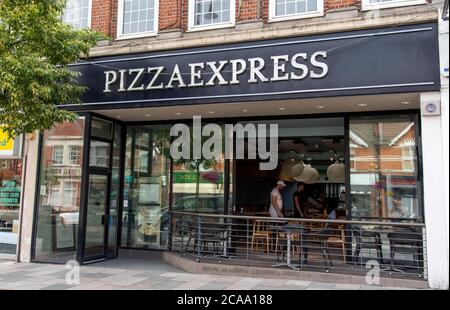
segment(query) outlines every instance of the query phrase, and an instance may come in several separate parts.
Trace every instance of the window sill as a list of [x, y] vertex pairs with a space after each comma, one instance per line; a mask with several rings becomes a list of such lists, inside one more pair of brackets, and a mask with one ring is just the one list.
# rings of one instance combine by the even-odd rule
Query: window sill
[[322, 11], [316, 11], [318, 12], [313, 12], [305, 14], [297, 15], [277, 16], [271, 16], [268, 21], [270, 23], [286, 21], [301, 19], [311, 18], [324, 16], [324, 12]]
[[382, 9], [392, 8], [410, 6], [427, 4], [427, 0], [413, 0], [409, 1], [392, 1], [392, 3], [372, 4], [365, 4], [363, 0], [361, 11], [366, 11]]
[[116, 41], [126, 40], [133, 39], [143, 38], [150, 37], [155, 37], [157, 36], [157, 32], [149, 32], [145, 33], [134, 34], [124, 35], [117, 35]]
[[188, 30], [185, 32], [191, 33], [189, 32], [194, 32], [211, 30], [215, 30], [219, 29], [230, 28], [235, 26], [235, 23], [233, 22], [226, 22], [228, 23], [223, 23], [211, 25], [192, 26], [190, 26]]

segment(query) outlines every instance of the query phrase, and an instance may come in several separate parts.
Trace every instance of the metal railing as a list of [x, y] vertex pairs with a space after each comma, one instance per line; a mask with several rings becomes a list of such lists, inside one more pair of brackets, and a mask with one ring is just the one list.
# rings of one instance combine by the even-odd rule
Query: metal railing
[[427, 279], [426, 250], [426, 235], [424, 223], [401, 223], [374, 221], [280, 218], [249, 216], [206, 214], [172, 211], [171, 216], [172, 225], [169, 238], [171, 244], [169, 249], [200, 262], [218, 263], [245, 266], [278, 268], [282, 267], [297, 270], [331, 272], [355, 275], [367, 275], [368, 271], [373, 270], [383, 277], [418, 278]]

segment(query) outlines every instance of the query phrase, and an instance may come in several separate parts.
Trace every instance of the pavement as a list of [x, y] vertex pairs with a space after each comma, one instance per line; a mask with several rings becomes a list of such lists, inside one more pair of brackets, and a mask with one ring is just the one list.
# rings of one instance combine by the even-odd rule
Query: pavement
[[272, 279], [253, 277], [214, 275], [208, 274], [196, 274], [185, 272], [158, 259], [116, 259], [67, 269], [65, 265], [26, 263], [18, 263], [11, 261], [0, 261], [0, 289], [7, 290], [198, 290], [329, 290], [369, 290], [404, 289], [397, 287], [383, 287], [372, 285], [366, 285], [318, 282], [282, 279]]

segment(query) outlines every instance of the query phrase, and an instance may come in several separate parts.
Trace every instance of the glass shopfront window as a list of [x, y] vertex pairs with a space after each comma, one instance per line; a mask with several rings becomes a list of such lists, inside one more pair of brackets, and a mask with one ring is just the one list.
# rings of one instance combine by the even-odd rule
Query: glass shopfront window
[[[215, 213], [224, 214], [225, 169], [224, 148], [222, 145], [222, 152], [220, 158], [204, 159], [206, 158], [197, 159], [193, 159], [194, 156], [191, 154], [190, 159], [181, 159], [173, 161], [173, 188], [172, 197], [173, 199], [172, 210], [179, 211], [206, 213]], [[209, 139], [209, 136], [203, 136], [202, 144]], [[192, 144], [190, 148], [192, 153], [194, 149]], [[222, 134], [225, 128], [222, 126]], [[193, 130], [191, 126], [190, 130]]]
[[82, 167], [82, 153], [74, 150], [81, 150], [83, 146], [85, 119], [81, 117], [73, 122], [67, 122], [60, 124], [43, 134], [41, 154], [40, 185], [37, 212], [37, 230], [35, 244], [35, 261], [63, 262], [76, 257], [76, 250], [78, 230]]
[[224, 210], [224, 158], [217, 160], [198, 160], [174, 162], [173, 173], [173, 210], [190, 212], [211, 213], [216, 213], [223, 214]]
[[22, 164], [22, 159], [0, 159], [0, 253], [5, 254], [15, 254], [18, 240], [19, 217], [21, 190]]
[[403, 115], [402, 116], [350, 118], [349, 130], [351, 162], [350, 178], [352, 203], [351, 208], [352, 218], [386, 218], [397, 221], [402, 220], [423, 221], [423, 214], [421, 204], [421, 182], [417, 168], [418, 148], [416, 139], [417, 127], [417, 116]]
[[124, 195], [122, 221], [122, 247], [143, 248], [166, 248], [168, 239], [169, 219], [170, 173], [170, 126], [131, 126], [127, 128], [125, 165]]

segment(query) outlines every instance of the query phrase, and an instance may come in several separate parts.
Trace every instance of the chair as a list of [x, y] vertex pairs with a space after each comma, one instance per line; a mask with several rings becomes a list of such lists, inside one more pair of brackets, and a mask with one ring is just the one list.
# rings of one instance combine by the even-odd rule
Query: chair
[[319, 231], [315, 230], [312, 234], [314, 237], [315, 241], [320, 243], [320, 249], [322, 254], [323, 262], [328, 272], [328, 268], [334, 268], [332, 260], [328, 250], [330, 247], [330, 245], [338, 244], [341, 248], [344, 261], [346, 263], [345, 234], [345, 225], [325, 225], [325, 228]]
[[[395, 253], [404, 254], [412, 254], [414, 262], [418, 271], [420, 271], [421, 252], [421, 241], [422, 236], [417, 232], [407, 230], [409, 231], [391, 232], [387, 234], [390, 245], [390, 267], [387, 271], [397, 271], [403, 273], [405, 271], [395, 268], [394, 269], [395, 261]], [[411, 266], [404, 266], [407, 267], [413, 267]]]
[[182, 240], [183, 242], [183, 235], [187, 235], [188, 239], [185, 245], [182, 244], [182, 251], [183, 253], [187, 252], [190, 244], [191, 240], [194, 240], [193, 251], [197, 251], [199, 255], [205, 256], [211, 253], [214, 255], [218, 255], [220, 252], [220, 243], [226, 241], [226, 230], [225, 225], [219, 223], [209, 222], [205, 222], [201, 223], [199, 232], [198, 223], [189, 219], [182, 219], [180, 223], [181, 232]]
[[202, 245], [202, 251], [203, 255], [210, 253], [212, 248], [213, 255], [218, 255], [220, 252], [220, 243], [226, 240], [226, 229], [224, 225], [220, 223], [215, 223], [211, 222], [211, 223], [206, 222], [201, 225], [201, 233], [199, 237]]
[[[308, 227], [309, 228], [319, 230], [326, 228], [326, 223], [324, 222], [316, 222], [312, 221], [307, 223]], [[314, 214], [312, 217], [312, 219], [319, 220], [327, 220], [328, 218], [328, 216], [323, 214]]]
[[360, 252], [362, 248], [371, 249], [376, 249], [377, 253], [377, 257], [380, 263], [383, 264], [382, 243], [380, 234], [378, 232], [367, 230], [361, 228], [357, 228], [352, 230], [353, 235], [356, 239], [356, 247], [353, 256], [355, 258], [354, 265], [356, 265]]
[[[345, 245], [346, 241], [345, 234], [345, 225], [337, 225], [334, 229], [333, 233], [325, 240], [325, 245], [327, 249], [329, 245], [339, 245], [341, 248], [344, 262], [346, 262], [346, 250]], [[338, 232], [338, 234], [335, 233]]]
[[272, 232], [266, 230], [266, 224], [264, 221], [260, 220], [255, 220], [253, 226], [251, 245], [251, 250], [253, 253], [253, 249], [256, 244], [256, 249], [260, 249], [258, 245], [261, 240], [265, 241], [266, 245], [266, 252], [269, 253], [270, 249], [270, 239]]

